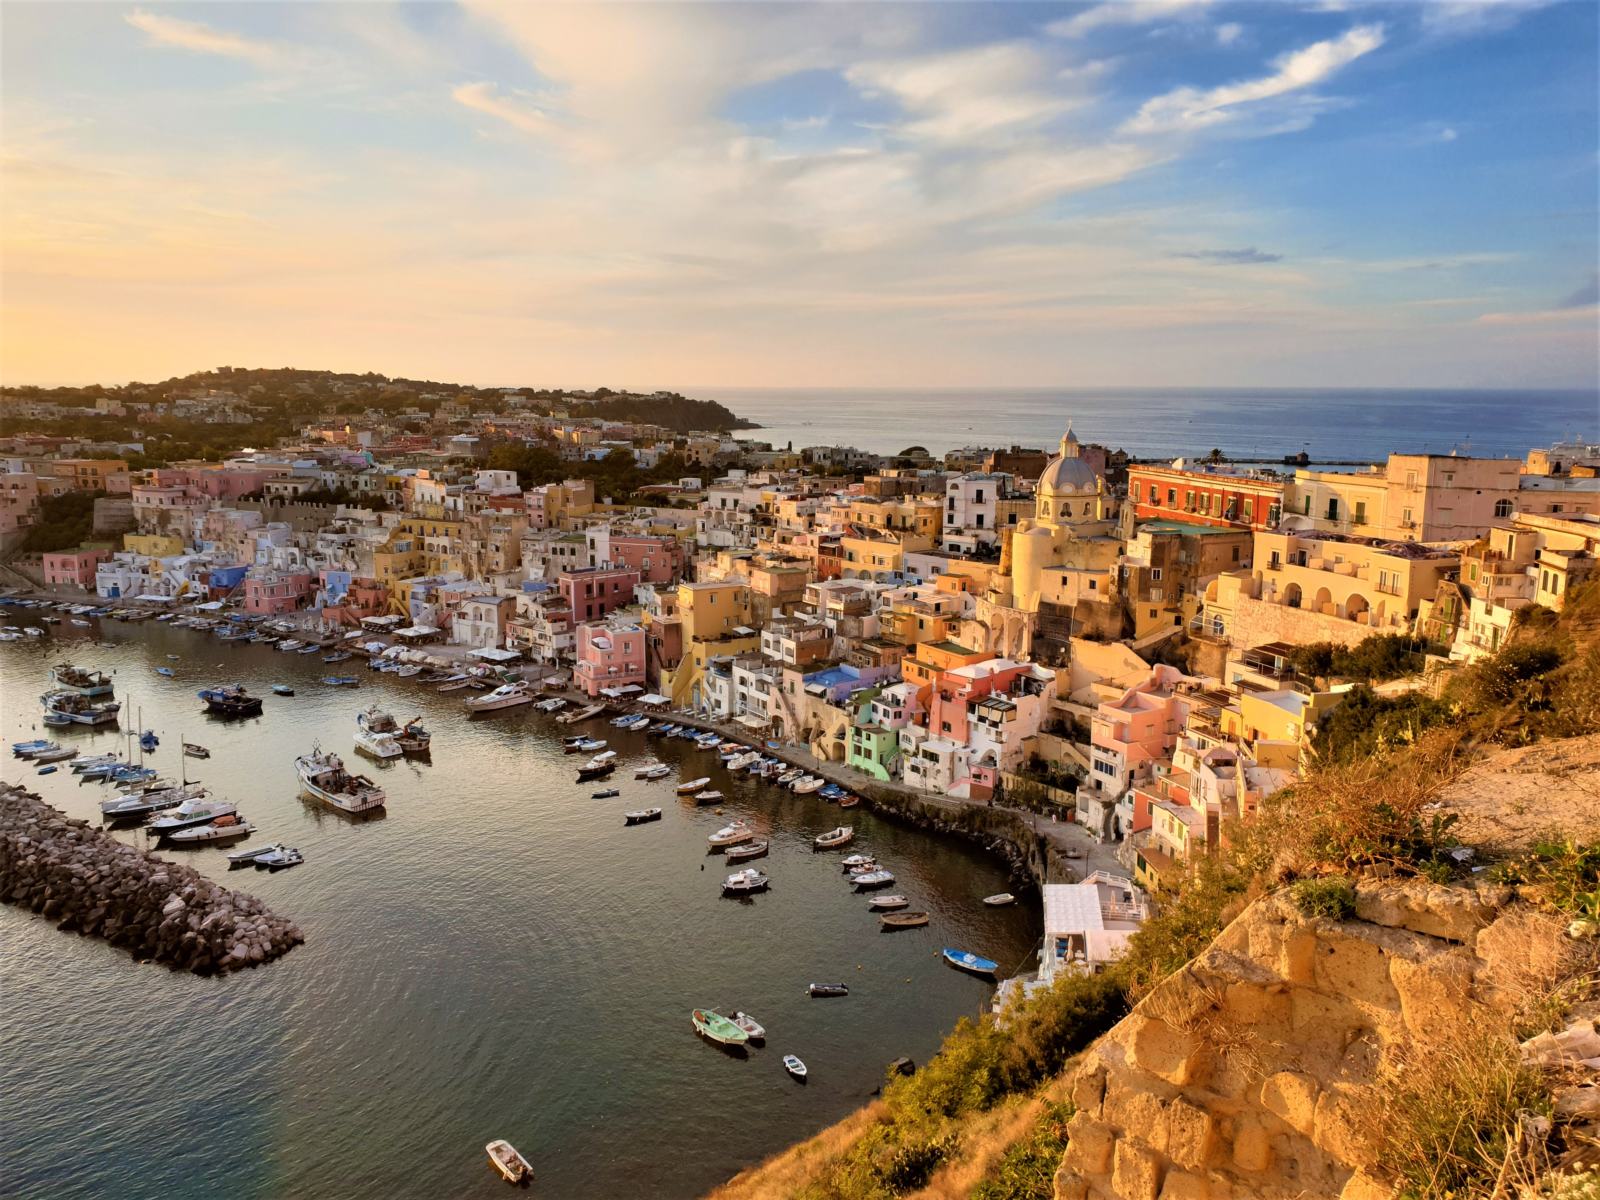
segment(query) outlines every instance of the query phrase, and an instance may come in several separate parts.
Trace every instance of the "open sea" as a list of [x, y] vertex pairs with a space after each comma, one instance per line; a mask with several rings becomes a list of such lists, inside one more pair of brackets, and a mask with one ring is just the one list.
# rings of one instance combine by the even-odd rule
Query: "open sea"
[[[607, 783], [574, 783], [579, 757], [562, 755], [563, 727], [528, 707], [469, 719], [462, 697], [344, 665], [155, 624], [97, 623], [92, 630], [56, 624], [45, 638], [0, 645], [0, 726], [8, 743], [34, 737], [49, 666], [64, 659], [114, 672], [126, 730], [141, 718], [163, 741], [150, 762], [177, 776], [183, 739], [208, 745], [213, 757], [187, 767], [258, 827], [250, 842], [282, 841], [305, 852], [306, 864], [280, 873], [228, 869], [223, 848], [166, 851], [300, 923], [308, 941], [274, 964], [219, 979], [176, 974], [6, 905], [0, 916], [0, 1195], [28, 1198], [375, 1200], [503, 1196], [482, 1148], [492, 1138], [508, 1138], [534, 1163], [536, 1196], [690, 1198], [861, 1105], [899, 1054], [924, 1062], [956, 1020], [987, 1005], [992, 986], [946, 967], [936, 955], [945, 943], [981, 952], [1012, 972], [1029, 962], [1041, 932], [1037, 901], [990, 910], [979, 899], [1007, 887], [997, 862], [971, 848], [724, 772], [713, 753], [616, 730], [600, 719], [579, 727], [619, 751], [623, 766]], [[887, 934], [840, 874], [839, 852], [813, 853], [810, 838], [843, 822], [857, 827], [855, 850], [878, 854], [932, 926]], [[382, 819], [355, 820], [300, 797], [292, 760], [320, 740], [389, 791]], [[738, 815], [771, 839], [771, 892], [744, 900], [721, 898], [722, 857], [707, 854], [706, 836]], [[432, 760], [373, 764], [351, 747], [356, 712], [376, 701], [402, 721], [419, 712], [434, 733]], [[698, 1039], [689, 1022], [696, 1005], [749, 1010], [768, 1028], [768, 1044], [738, 1058]], [[74, 816], [96, 819], [107, 790], [61, 769], [46, 778], [7, 754], [0, 769]], [[205, 716], [195, 690], [220, 681], [295, 685], [295, 698], [266, 695], [262, 717], [229, 723]], [[672, 786], [705, 774], [728, 796], [721, 812], [680, 801]], [[69, 730], [50, 735], [92, 753], [119, 748], [119, 733]], [[810, 980], [847, 982], [848, 998], [812, 1001], [802, 993]], [[634, 766], [657, 756], [675, 768], [667, 780], [635, 782]], [[663, 821], [625, 829], [623, 811], [661, 805]], [[810, 1065], [808, 1085], [792, 1082], [779, 1060], [793, 1051]], [[328, 689], [316, 677], [354, 668], [360, 689]], [[5, 609], [9, 623], [38, 623], [23, 610]], [[619, 786], [619, 798], [590, 799], [603, 786]]]
[[1600, 394], [1592, 390], [1251, 389], [783, 389], [700, 388], [686, 394], [723, 403], [737, 415], [760, 423], [763, 429], [747, 434], [778, 446], [849, 445], [874, 453], [893, 454], [916, 444], [936, 455], [967, 445], [1055, 447], [1069, 420], [1081, 441], [1120, 448], [1138, 457], [1200, 456], [1218, 447], [1236, 461], [1277, 461], [1306, 450], [1312, 459], [1381, 461], [1392, 451], [1523, 457], [1529, 449], [1572, 438], [1600, 441]]

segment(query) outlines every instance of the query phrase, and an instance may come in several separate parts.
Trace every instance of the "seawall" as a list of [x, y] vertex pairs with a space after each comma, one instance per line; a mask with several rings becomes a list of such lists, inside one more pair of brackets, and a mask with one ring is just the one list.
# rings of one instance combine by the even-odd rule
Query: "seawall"
[[99, 937], [139, 958], [202, 974], [227, 972], [277, 959], [305, 939], [297, 926], [269, 911], [259, 899], [221, 887], [189, 867], [167, 861], [123, 843], [83, 821], [72, 820], [30, 792], [0, 784], [0, 899], [57, 921], [59, 929]]

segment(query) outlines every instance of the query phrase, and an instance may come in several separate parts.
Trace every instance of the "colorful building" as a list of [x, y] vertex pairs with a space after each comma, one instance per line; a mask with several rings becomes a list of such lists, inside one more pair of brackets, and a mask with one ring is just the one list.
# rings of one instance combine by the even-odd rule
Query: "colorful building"
[[632, 685], [642, 688], [645, 683], [645, 636], [641, 627], [631, 623], [585, 623], [577, 627], [574, 679], [577, 686], [591, 697], [598, 697], [604, 689], [617, 689]]
[[1283, 511], [1284, 481], [1220, 468], [1205, 469], [1182, 466], [1180, 461], [1172, 465], [1130, 465], [1128, 469], [1128, 492], [1137, 520], [1166, 520], [1185, 524], [1244, 529], [1275, 529]]
[[86, 590], [94, 590], [96, 586], [96, 577], [99, 564], [110, 561], [113, 554], [108, 548], [82, 548], [75, 550], [43, 553], [42, 562], [45, 586], [50, 587], [68, 587]]

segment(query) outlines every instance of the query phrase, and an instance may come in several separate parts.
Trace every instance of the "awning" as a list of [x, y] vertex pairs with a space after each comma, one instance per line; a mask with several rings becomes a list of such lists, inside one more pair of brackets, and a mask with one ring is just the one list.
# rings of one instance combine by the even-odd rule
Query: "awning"
[[174, 597], [163, 595], [146, 593], [133, 597], [134, 600], [143, 602], [171, 603]]
[[395, 630], [394, 637], [423, 637], [435, 635], [441, 631], [437, 628], [425, 625], [415, 625], [403, 629]]
[[195, 606], [198, 610], [207, 611], [216, 611], [222, 609], [224, 606], [222, 601], [209, 601]]
[[669, 697], [658, 694], [652, 693], [640, 697], [640, 703], [653, 706], [664, 705], [670, 703]]
[[641, 692], [643, 690], [639, 685], [629, 684], [616, 689], [618, 694], [626, 696]]
[[367, 617], [362, 619], [362, 624], [370, 628], [390, 628], [402, 624], [404, 619], [397, 615], [385, 615], [381, 616]]
[[765, 729], [770, 723], [770, 718], [758, 716], [754, 714], [742, 714], [736, 718], [737, 722], [751, 729]]
[[469, 656], [493, 662], [507, 662], [517, 660], [520, 656], [520, 652], [501, 648], [490, 647], [471, 651]]

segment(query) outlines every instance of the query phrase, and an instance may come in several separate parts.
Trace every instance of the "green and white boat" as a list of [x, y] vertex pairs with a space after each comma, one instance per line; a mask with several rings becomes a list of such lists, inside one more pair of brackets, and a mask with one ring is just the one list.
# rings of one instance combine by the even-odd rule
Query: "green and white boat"
[[698, 1033], [710, 1040], [723, 1045], [740, 1046], [747, 1044], [750, 1035], [731, 1019], [713, 1011], [693, 1010], [692, 1019], [694, 1027]]

